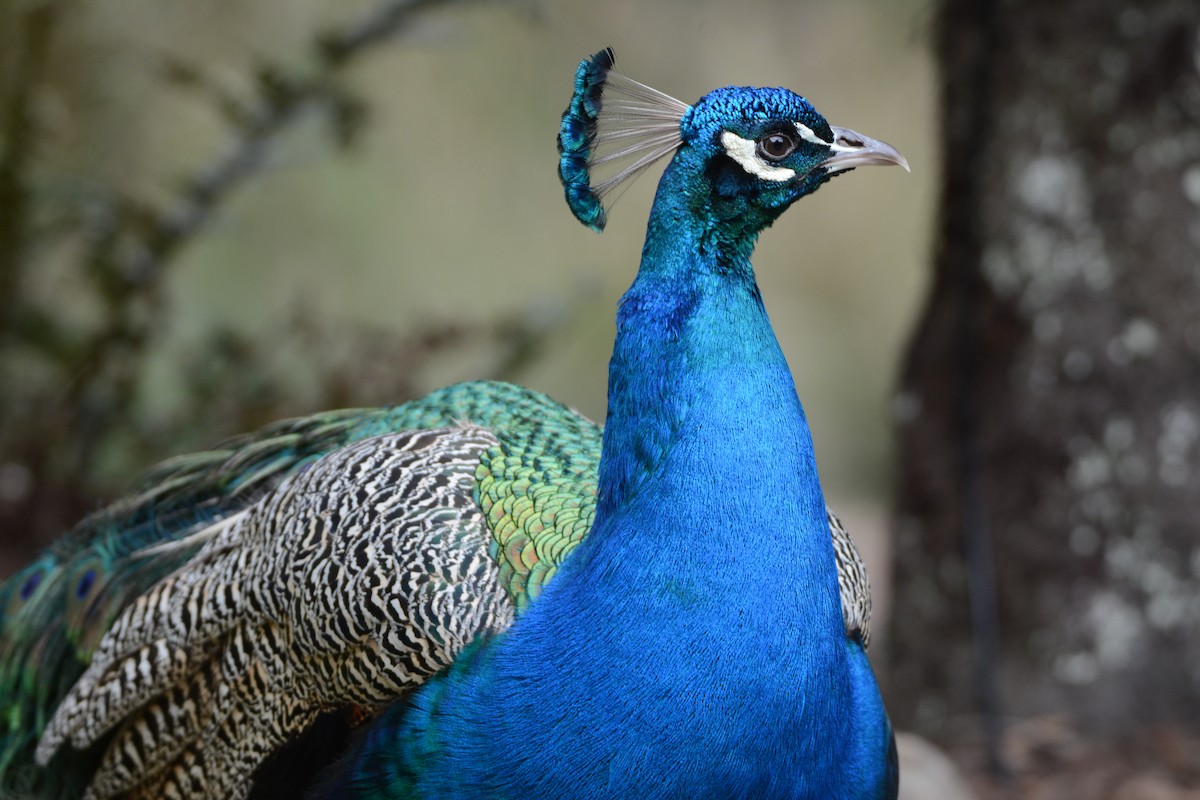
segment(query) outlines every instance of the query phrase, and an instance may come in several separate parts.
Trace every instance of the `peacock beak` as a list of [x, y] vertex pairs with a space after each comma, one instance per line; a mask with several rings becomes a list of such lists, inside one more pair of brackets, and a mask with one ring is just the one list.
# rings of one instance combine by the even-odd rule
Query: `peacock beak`
[[850, 129], [832, 126], [834, 141], [832, 148], [832, 155], [820, 163], [831, 173], [838, 172], [861, 166], [878, 165], [898, 165], [910, 172], [908, 162], [895, 148], [883, 142], [866, 136]]

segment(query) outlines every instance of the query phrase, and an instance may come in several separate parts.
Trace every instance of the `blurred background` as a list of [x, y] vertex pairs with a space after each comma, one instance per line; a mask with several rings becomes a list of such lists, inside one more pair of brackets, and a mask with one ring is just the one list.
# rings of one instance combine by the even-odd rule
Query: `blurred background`
[[[576, 223], [563, 204], [553, 141], [578, 59], [611, 44], [623, 72], [688, 102], [722, 84], [784, 85], [806, 95], [829, 120], [894, 144], [913, 170], [868, 170], [825, 187], [762, 237], [755, 259], [759, 282], [812, 424], [827, 495], [867, 555], [876, 597], [873, 656], [897, 723], [945, 745], [974, 788], [947, 776], [915, 796], [1179, 797], [1200, 783], [1194, 722], [1200, 683], [1192, 655], [1200, 612], [1194, 498], [1198, 483], [1200, 179], [1200, 24], [1190, 2], [1037, 4], [996, 0], [792, 2], [502, 2], [11, 0], [0, 6], [0, 570], [3, 577], [158, 460], [285, 417], [335, 407], [397, 403], [449, 382], [493, 376], [535, 387], [601, 421], [615, 305], [636, 271], [656, 170], [624, 191], [601, 238]], [[1144, 686], [1168, 687], [1142, 704]]]

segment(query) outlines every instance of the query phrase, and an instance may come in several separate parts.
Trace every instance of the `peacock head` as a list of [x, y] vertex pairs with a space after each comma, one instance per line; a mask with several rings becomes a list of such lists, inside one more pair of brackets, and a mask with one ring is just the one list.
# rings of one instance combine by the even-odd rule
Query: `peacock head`
[[581, 222], [599, 232], [607, 221], [605, 201], [617, 187], [664, 157], [673, 155], [687, 179], [703, 184], [686, 193], [693, 211], [704, 218], [738, 222], [752, 233], [766, 226], [797, 199], [812, 192], [835, 175], [866, 165], [898, 165], [908, 169], [907, 162], [892, 146], [845, 128], [830, 126], [806, 99], [784, 88], [729, 87], [712, 91], [691, 106], [612, 70], [615, 58], [611, 47], [582, 62], [576, 72], [574, 96], [563, 117], [559, 135], [560, 173], [569, 207]]

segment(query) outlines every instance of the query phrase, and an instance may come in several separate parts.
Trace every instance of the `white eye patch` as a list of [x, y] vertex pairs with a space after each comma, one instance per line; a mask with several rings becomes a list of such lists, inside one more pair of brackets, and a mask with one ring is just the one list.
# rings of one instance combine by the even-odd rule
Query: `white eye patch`
[[801, 138], [811, 143], [829, 147], [834, 143], [821, 139], [812, 129], [799, 122], [795, 122], [794, 124]]
[[770, 181], [781, 182], [789, 180], [795, 176], [795, 170], [788, 168], [770, 165], [756, 153], [756, 142], [741, 137], [729, 131], [724, 131], [721, 135], [721, 143], [727, 154], [747, 172], [752, 175]]

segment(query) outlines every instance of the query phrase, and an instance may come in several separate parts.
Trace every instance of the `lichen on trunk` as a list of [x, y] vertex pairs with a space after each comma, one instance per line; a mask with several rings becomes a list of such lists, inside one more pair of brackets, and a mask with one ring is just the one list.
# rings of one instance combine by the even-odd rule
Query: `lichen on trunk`
[[969, 594], [987, 590], [964, 557], [964, 543], [983, 532], [994, 570], [999, 626], [999, 685], [1006, 712], [1019, 715], [1063, 711], [1095, 730], [1125, 735], [1144, 722], [1200, 720], [1200, 530], [1200, 35], [1200, 4], [1167, 0], [1129, 4], [1112, 0], [1051, 3], [945, 0], [938, 43], [943, 77], [944, 184], [934, 285], [905, 364], [900, 391], [901, 478], [896, 502], [897, 564], [890, 702], [899, 723], [936, 730], [949, 718], [978, 711]]

